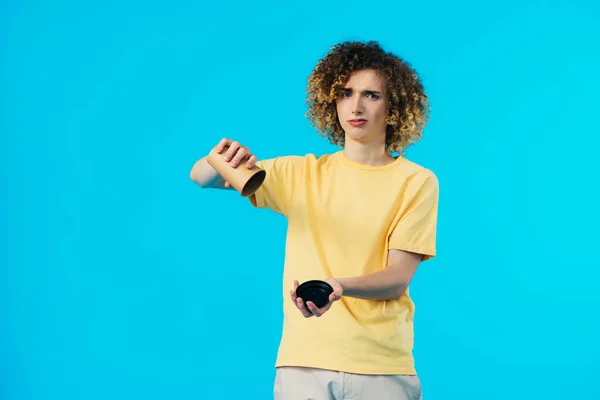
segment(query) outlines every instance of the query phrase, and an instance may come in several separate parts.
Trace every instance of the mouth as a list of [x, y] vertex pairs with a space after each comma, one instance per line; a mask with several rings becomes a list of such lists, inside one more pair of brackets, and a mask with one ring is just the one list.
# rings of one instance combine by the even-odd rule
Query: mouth
[[354, 120], [349, 120], [348, 123], [353, 126], [360, 126], [366, 123], [368, 121], [365, 119], [352, 119]]

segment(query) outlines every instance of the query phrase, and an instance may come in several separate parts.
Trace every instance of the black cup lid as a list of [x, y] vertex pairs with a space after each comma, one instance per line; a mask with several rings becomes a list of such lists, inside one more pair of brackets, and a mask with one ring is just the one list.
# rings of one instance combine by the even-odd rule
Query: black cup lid
[[298, 286], [296, 290], [296, 296], [302, 298], [304, 303], [311, 301], [318, 307], [322, 307], [328, 303], [330, 294], [333, 292], [333, 288], [327, 282], [319, 280], [311, 280], [305, 282]]

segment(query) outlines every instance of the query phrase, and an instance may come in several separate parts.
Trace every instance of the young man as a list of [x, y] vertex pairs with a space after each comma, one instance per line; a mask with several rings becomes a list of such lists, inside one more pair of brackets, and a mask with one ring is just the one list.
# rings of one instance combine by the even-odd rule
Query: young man
[[[347, 42], [335, 46], [317, 65], [309, 78], [307, 103], [309, 108], [308, 117], [321, 134], [340, 147], [340, 151], [321, 156], [286, 156], [258, 161], [248, 148], [228, 139], [222, 139], [217, 148], [235, 168], [250, 168], [255, 164], [267, 171], [265, 182], [249, 200], [255, 207], [268, 208], [287, 217], [288, 227], [284, 274], [284, 325], [276, 366], [275, 399], [364, 399], [373, 400], [421, 398], [421, 389], [412, 354], [414, 305], [409, 295], [408, 286], [420, 262], [435, 257], [438, 185], [435, 174], [403, 157], [404, 148], [419, 140], [428, 117], [429, 103], [414, 69], [398, 57], [386, 52], [375, 42], [363, 43]], [[326, 280], [333, 288], [329, 303], [321, 308], [296, 296], [295, 290], [301, 282], [314, 279]], [[202, 157], [194, 166], [190, 174], [192, 180], [203, 188], [231, 188]]]

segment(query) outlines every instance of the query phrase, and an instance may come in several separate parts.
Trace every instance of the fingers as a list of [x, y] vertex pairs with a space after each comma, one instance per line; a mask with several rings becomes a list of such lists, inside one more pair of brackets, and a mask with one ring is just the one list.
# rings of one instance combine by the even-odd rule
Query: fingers
[[317, 317], [321, 317], [324, 313], [328, 311], [333, 303], [331, 302], [327, 303], [324, 307], [319, 308], [312, 302], [310, 301], [306, 303], [306, 304], [309, 310], [313, 315]]
[[215, 148], [217, 153], [222, 153], [226, 148], [227, 150], [224, 154], [224, 160], [230, 162], [231, 166], [235, 168], [239, 165], [245, 161], [248, 169], [253, 168], [257, 161], [257, 157], [251, 154], [251, 153], [247, 147], [241, 145], [239, 142], [230, 140], [224, 137]]
[[300, 310], [304, 317], [309, 318], [313, 316], [314, 315], [307, 307], [304, 303], [302, 299], [303, 298], [297, 298], [296, 303], [297, 306], [299, 310]]
[[240, 146], [237, 151], [235, 155], [232, 159], [230, 163], [234, 168], [238, 166], [243, 160], [245, 158], [250, 156], [249, 151], [246, 147]]
[[339, 300], [339, 298], [335, 292], [333, 292], [329, 297], [329, 302], [333, 302]]
[[318, 308], [312, 301], [309, 301], [306, 303], [307, 307], [312, 314], [313, 315], [317, 317], [320, 317], [322, 314]]
[[297, 281], [294, 281], [294, 288], [290, 291], [290, 295], [294, 303], [296, 304], [297, 298], [296, 294], [296, 290], [298, 286]]
[[229, 160], [230, 162], [238, 150], [241, 146], [239, 142], [235, 141], [232, 141], [229, 145], [229, 147], [224, 156], [224, 159], [229, 162]]
[[225, 148], [231, 144], [231, 140], [227, 139], [228, 138], [223, 138], [217, 145], [215, 149], [217, 153], [221, 153]]
[[252, 168], [253, 168], [257, 161], [257, 157], [255, 155], [251, 155], [246, 164], [247, 168], [251, 169]]
[[303, 298], [298, 298], [296, 294], [296, 290], [299, 285], [297, 280], [295, 280], [294, 283], [294, 287], [290, 292], [290, 296], [292, 300], [296, 306], [300, 311], [304, 317], [308, 318], [313, 316], [314, 315], [305, 305], [302, 299]]

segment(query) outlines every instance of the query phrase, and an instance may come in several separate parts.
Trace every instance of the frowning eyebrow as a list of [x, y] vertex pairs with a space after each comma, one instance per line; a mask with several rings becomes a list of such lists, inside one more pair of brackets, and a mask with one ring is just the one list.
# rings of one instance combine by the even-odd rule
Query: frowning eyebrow
[[[381, 92], [374, 90], [365, 90], [361, 92], [363, 93], [361, 94], [372, 94], [381, 95]], [[352, 88], [343, 88], [342, 91], [354, 92]]]

